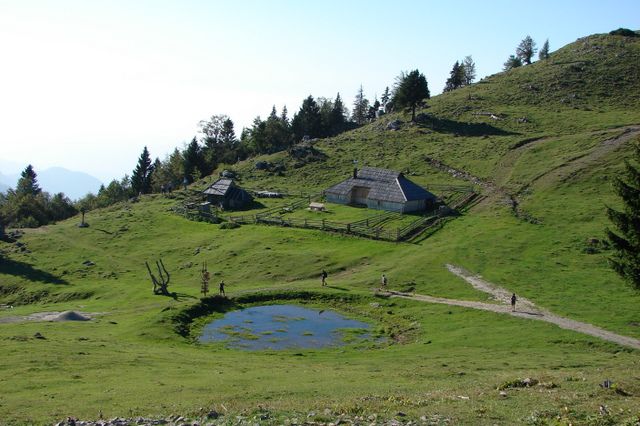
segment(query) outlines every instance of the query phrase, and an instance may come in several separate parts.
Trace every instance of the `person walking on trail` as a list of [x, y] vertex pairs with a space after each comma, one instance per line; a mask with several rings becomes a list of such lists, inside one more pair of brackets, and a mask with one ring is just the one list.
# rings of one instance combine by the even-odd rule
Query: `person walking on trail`
[[223, 296], [226, 296], [224, 286], [225, 288], [225, 284], [223, 280], [222, 280], [219, 285], [219, 294]]
[[515, 310], [515, 306], [517, 301], [517, 298], [514, 292], [511, 297], [511, 302], [512, 312], [516, 311]]
[[322, 286], [326, 286], [326, 279], [328, 275], [326, 271], [323, 268], [321, 275], [321, 280]]
[[383, 289], [386, 289], [387, 283], [387, 278], [385, 274], [382, 274], [381, 281], [381, 285]]

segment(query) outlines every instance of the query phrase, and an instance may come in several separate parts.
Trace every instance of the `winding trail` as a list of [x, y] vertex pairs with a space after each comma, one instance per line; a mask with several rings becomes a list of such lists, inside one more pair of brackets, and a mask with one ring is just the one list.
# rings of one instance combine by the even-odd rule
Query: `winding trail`
[[473, 274], [458, 266], [447, 264], [446, 266], [449, 271], [463, 279], [480, 291], [490, 294], [497, 303], [489, 303], [451, 299], [393, 291], [387, 291], [391, 296], [431, 303], [436, 303], [470, 308], [511, 315], [516, 317], [544, 321], [554, 324], [564, 329], [571, 330], [599, 338], [610, 342], [640, 350], [640, 340], [635, 338], [621, 335], [608, 331], [590, 324], [562, 317], [540, 308], [526, 298], [519, 297], [516, 311], [511, 311], [510, 301], [511, 293], [503, 288], [484, 280], [479, 276]]

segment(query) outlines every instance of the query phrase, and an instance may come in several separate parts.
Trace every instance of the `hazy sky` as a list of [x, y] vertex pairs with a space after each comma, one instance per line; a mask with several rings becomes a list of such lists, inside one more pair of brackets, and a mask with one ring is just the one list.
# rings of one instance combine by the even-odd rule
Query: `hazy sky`
[[235, 121], [237, 134], [258, 115], [266, 118], [274, 104], [280, 110], [286, 103], [291, 117], [307, 95], [333, 97], [339, 92], [349, 107], [361, 83], [368, 98], [378, 97], [402, 70], [419, 69], [427, 78], [433, 96], [441, 92], [453, 62], [472, 54], [480, 77], [496, 73], [524, 36], [531, 35], [540, 47], [548, 37], [552, 51], [580, 37], [624, 27], [639, 29], [640, 0], [458, 1], [331, 1], [236, 1], [51, 0], [0, 0], [0, 168], [0, 173], [13, 172], [31, 162], [37, 170], [55, 166], [87, 172], [105, 181], [131, 173], [145, 144], [153, 156], [162, 158], [176, 146], [180, 147], [197, 133], [197, 122], [214, 114], [227, 114]]

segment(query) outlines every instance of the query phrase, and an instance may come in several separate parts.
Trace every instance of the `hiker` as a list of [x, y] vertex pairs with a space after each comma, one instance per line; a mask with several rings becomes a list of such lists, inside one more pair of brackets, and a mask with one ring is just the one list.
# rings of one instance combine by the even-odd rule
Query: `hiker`
[[321, 280], [322, 286], [326, 286], [326, 279], [328, 275], [326, 271], [323, 268], [321, 275]]
[[511, 297], [511, 302], [512, 312], [514, 312], [515, 311], [515, 307], [517, 299], [517, 298], [514, 292]]
[[385, 274], [382, 274], [381, 280], [381, 284], [382, 288], [386, 288], [387, 284], [387, 278]]
[[224, 288], [225, 284], [223, 280], [222, 280], [219, 285], [219, 294], [223, 296], [226, 296]]

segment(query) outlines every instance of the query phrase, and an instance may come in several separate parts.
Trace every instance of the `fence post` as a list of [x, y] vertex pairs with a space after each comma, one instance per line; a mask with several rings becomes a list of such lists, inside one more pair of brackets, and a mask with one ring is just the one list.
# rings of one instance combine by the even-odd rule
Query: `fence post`
[[351, 233], [351, 225], [349, 222], [347, 225], [347, 233]]
[[325, 220], [327, 219], [322, 219], [322, 230], [326, 229], [325, 228]]
[[401, 229], [397, 228], [396, 233], [396, 241], [400, 241], [400, 230]]
[[307, 225], [307, 219], [304, 219], [304, 226], [306, 229]]

